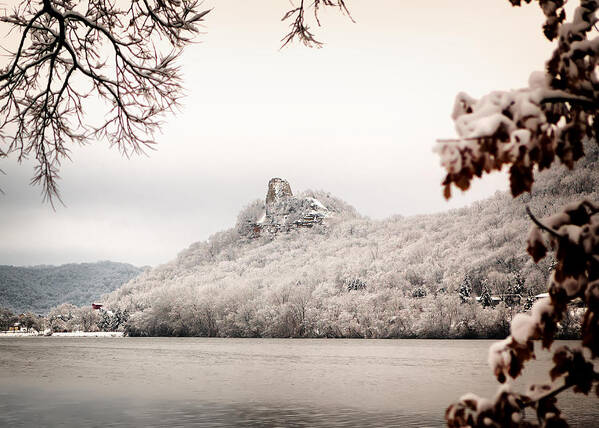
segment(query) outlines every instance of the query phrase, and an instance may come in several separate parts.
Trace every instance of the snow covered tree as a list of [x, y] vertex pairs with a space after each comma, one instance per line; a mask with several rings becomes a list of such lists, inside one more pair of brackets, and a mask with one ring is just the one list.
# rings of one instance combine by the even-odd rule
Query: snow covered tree
[[[458, 94], [452, 115], [460, 138], [456, 140], [441, 140], [438, 149], [447, 174], [443, 183], [445, 196], [450, 197], [452, 183], [463, 190], [468, 188], [473, 177], [509, 165], [511, 193], [515, 196], [531, 190], [534, 181], [533, 168], [547, 169], [558, 159], [572, 170], [575, 161], [584, 156], [583, 141], [586, 137], [597, 141], [599, 130], [599, 88], [598, 69], [599, 39], [596, 26], [599, 1], [580, 0], [571, 18], [567, 20], [563, 0], [539, 0], [539, 5], [546, 17], [543, 31], [548, 40], [556, 40], [556, 47], [543, 72], [536, 72], [531, 75], [528, 88], [515, 91], [495, 91], [477, 101], [463, 93]], [[504, 385], [494, 400], [486, 400], [469, 393], [447, 409], [446, 418], [449, 427], [516, 427], [525, 426], [562, 427], [567, 425], [556, 405], [558, 393], [568, 388], [587, 395], [592, 389], [599, 395], [599, 376], [593, 365], [599, 354], [599, 207], [587, 200], [567, 206], [560, 212], [540, 222], [527, 207], [527, 212], [534, 224], [528, 237], [528, 252], [537, 263], [553, 249], [557, 263], [549, 281], [549, 297], [535, 302], [528, 314], [518, 314], [512, 319], [510, 336], [492, 346], [489, 352], [489, 362], [499, 382], [504, 384], [508, 377], [516, 378], [520, 375], [527, 361], [535, 358], [534, 343], [540, 339], [543, 347], [549, 349], [554, 340], [559, 324], [568, 314], [568, 304], [579, 297], [586, 306], [582, 326], [582, 343], [578, 347], [560, 346], [553, 350], [553, 367], [549, 374], [552, 381], [545, 385], [534, 385], [526, 393], [519, 393]], [[525, 408], [534, 408], [538, 424], [524, 420]], [[515, 6], [520, 6], [521, 0], [509, 0]]]
[[346, 281], [346, 287], [347, 291], [358, 291], [363, 290], [367, 288], [367, 283], [359, 278], [353, 278]]
[[111, 331], [112, 319], [112, 318], [108, 312], [104, 310], [102, 310], [100, 316], [100, 318], [97, 323], [97, 327], [98, 327], [100, 331]]
[[6, 331], [16, 322], [18, 318], [16, 314], [13, 313], [10, 309], [2, 307], [0, 307], [0, 331]]
[[97, 330], [99, 321], [100, 321], [101, 317], [97, 310], [95, 310], [89, 306], [79, 308], [76, 314], [75, 327], [76, 329], [87, 332]]
[[469, 301], [472, 293], [472, 288], [470, 278], [471, 277], [467, 274], [462, 282], [458, 291], [458, 294], [462, 303]]
[[129, 318], [129, 313], [126, 309], [124, 310], [119, 309], [121, 308], [117, 308], [114, 312], [114, 313], [111, 320], [110, 326], [110, 330], [113, 331], [118, 331], [121, 327], [125, 325]]
[[25, 313], [19, 316], [19, 321], [25, 328], [28, 333], [31, 328], [37, 331], [41, 331], [42, 327], [42, 320], [36, 315], [30, 312]]
[[[565, 22], [564, 0], [540, 0], [539, 4], [547, 19], [543, 28], [546, 37], [557, 44], [552, 56], [546, 64], [546, 72], [534, 72], [530, 75], [528, 88], [509, 91], [495, 91], [477, 100], [464, 93], [457, 94], [452, 115], [460, 138], [456, 140], [440, 140], [437, 148], [447, 175], [443, 183], [445, 196], [450, 197], [452, 184], [463, 190], [468, 189], [474, 176], [480, 177], [483, 173], [501, 169], [505, 165], [509, 166], [511, 191], [514, 196], [530, 190], [534, 181], [532, 169], [536, 166], [541, 170], [550, 167], [557, 158], [570, 168], [583, 156], [583, 138], [594, 138], [599, 131], [597, 116], [599, 88], [596, 72], [599, 48], [595, 27], [597, 2], [582, 0], [570, 21]], [[509, 0], [513, 5], [520, 6], [521, 0]]]
[[486, 308], [492, 306], [493, 302], [489, 288], [486, 286], [484, 286], [481, 294], [479, 297], [479, 301], [482, 306]]
[[249, 204], [238, 214], [236, 228], [239, 234], [240, 235], [246, 237], [254, 237], [256, 234], [257, 223], [265, 213], [265, 205], [263, 200], [258, 199]]
[[79, 310], [80, 309], [75, 306], [69, 303], [65, 303], [52, 309], [46, 317], [47, 325], [53, 332], [69, 331], [72, 330], [74, 320]]
[[422, 287], [418, 287], [414, 289], [412, 293], [412, 297], [417, 298], [422, 298], [428, 295], [427, 294], [426, 288]]

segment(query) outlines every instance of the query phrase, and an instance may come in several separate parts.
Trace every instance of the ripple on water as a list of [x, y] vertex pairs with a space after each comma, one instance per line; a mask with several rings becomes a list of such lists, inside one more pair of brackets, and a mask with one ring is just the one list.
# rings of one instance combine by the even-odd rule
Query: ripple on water
[[[13, 427], [50, 426], [76, 427], [93, 426], [133, 427], [186, 426], [227, 427], [232, 426], [271, 427], [444, 427], [443, 414], [446, 406], [468, 390], [487, 397], [498, 387], [485, 363], [489, 341], [384, 340], [308, 340], [133, 338], [37, 338], [33, 340], [3, 339], [0, 343], [0, 425]], [[599, 419], [596, 399], [569, 395], [559, 399], [572, 427], [594, 427]]]

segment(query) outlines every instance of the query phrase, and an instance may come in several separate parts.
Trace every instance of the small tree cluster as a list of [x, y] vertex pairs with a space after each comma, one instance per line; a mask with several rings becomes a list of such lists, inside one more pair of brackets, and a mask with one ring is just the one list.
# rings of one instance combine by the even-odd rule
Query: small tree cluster
[[481, 295], [479, 297], [479, 301], [480, 303], [484, 308], [493, 306], [493, 301], [489, 287], [485, 285], [483, 287]]
[[470, 276], [467, 274], [462, 282], [458, 291], [458, 294], [462, 303], [465, 303], [469, 301], [471, 297], [472, 291], [472, 287], [471, 283]]
[[346, 287], [347, 291], [357, 291], [366, 289], [367, 285], [365, 281], [364, 281], [359, 278], [354, 278], [346, 281]]
[[129, 318], [129, 314], [127, 310], [122, 310], [118, 307], [114, 312], [100, 309], [100, 318], [97, 322], [97, 326], [100, 331], [118, 331], [123, 329], [125, 325]]
[[21, 314], [18, 318], [18, 320], [26, 330], [28, 332], [31, 330], [39, 331], [38, 332], [43, 330], [44, 321], [42, 317], [29, 312]]
[[412, 293], [412, 297], [417, 298], [422, 298], [428, 295], [426, 288], [422, 287], [417, 287]]
[[0, 307], [0, 331], [7, 331], [18, 319], [17, 315], [13, 313], [9, 308]]

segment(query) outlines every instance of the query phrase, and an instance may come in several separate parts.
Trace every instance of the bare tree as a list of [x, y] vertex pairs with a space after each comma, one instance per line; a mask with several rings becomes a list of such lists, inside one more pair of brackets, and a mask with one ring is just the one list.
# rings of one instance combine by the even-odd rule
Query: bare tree
[[[199, 0], [130, 0], [122, 1], [100, 0], [23, 0], [11, 11], [5, 11], [0, 21], [19, 33], [19, 40], [15, 50], [8, 52], [8, 64], [0, 70], [0, 158], [15, 152], [19, 161], [31, 155], [37, 160], [32, 183], [42, 185], [44, 199], [52, 203], [56, 197], [60, 200], [57, 183], [61, 161], [69, 157], [69, 147], [72, 143], [83, 144], [93, 139], [106, 139], [126, 156], [143, 151], [154, 144], [153, 134], [158, 129], [162, 114], [175, 109], [182, 94], [181, 77], [175, 61], [199, 30], [198, 25], [209, 11], [200, 9]], [[86, 99], [91, 96], [100, 98], [107, 107], [106, 115], [99, 121], [86, 114]]]
[[[198, 25], [210, 10], [200, 10], [200, 0], [23, 0], [10, 11], [5, 9], [0, 21], [20, 34], [16, 49], [9, 51], [7, 64], [0, 71], [0, 158], [16, 153], [19, 162], [32, 155], [37, 160], [31, 183], [41, 185], [43, 198], [53, 204], [60, 196], [57, 183], [61, 161], [68, 157], [71, 143], [81, 144], [98, 139], [105, 139], [125, 156], [143, 152], [154, 144], [154, 134], [160, 127], [163, 114], [174, 111], [182, 94], [181, 76], [176, 61], [183, 49], [199, 32]], [[321, 46], [306, 22], [306, 14], [312, 9], [319, 26], [318, 12], [323, 7], [334, 7], [351, 17], [343, 0], [315, 0], [308, 5], [302, 0], [284, 15], [283, 20], [292, 19], [290, 32], [282, 39], [284, 47], [295, 39], [310, 47]], [[99, 98], [107, 107], [106, 115], [100, 120], [86, 113], [87, 98]]]

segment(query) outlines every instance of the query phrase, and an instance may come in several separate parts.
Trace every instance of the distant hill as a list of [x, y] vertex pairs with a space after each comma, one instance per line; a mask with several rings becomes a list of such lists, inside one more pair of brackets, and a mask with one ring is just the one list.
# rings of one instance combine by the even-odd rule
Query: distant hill
[[141, 273], [143, 269], [128, 264], [104, 261], [95, 263], [67, 264], [59, 266], [44, 265], [27, 267], [0, 265], [0, 307], [7, 307], [16, 312], [30, 311], [36, 313], [45, 314], [53, 307], [63, 303], [71, 303], [77, 305], [89, 305], [103, 294], [111, 292]]
[[[208, 241], [195, 243], [183, 251], [171, 262], [143, 273], [106, 297], [104, 303], [115, 309], [127, 310], [132, 314], [127, 327], [130, 334], [148, 335], [362, 337], [483, 337], [505, 335], [513, 312], [509, 304], [500, 304], [494, 309], [481, 307], [473, 298], [487, 290], [494, 295], [507, 295], [517, 290], [523, 300], [543, 291], [551, 268], [551, 257], [536, 266], [525, 252], [526, 233], [531, 224], [524, 210], [527, 204], [539, 219], [555, 212], [564, 204], [584, 197], [599, 201], [599, 154], [595, 144], [586, 145], [587, 155], [571, 172], [561, 166], [539, 174], [532, 193], [515, 199], [502, 192], [468, 207], [437, 214], [374, 220], [359, 216], [349, 205], [324, 192], [305, 192], [284, 205], [290, 212], [277, 214], [276, 224], [296, 224], [297, 201], [312, 200], [324, 214], [322, 221], [306, 227], [274, 227], [272, 233], [248, 233], [249, 225], [261, 225], [268, 199], [254, 202], [241, 212], [236, 227], [213, 235]], [[459, 291], [470, 296], [465, 305]]]

